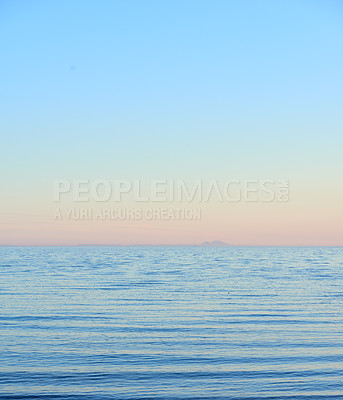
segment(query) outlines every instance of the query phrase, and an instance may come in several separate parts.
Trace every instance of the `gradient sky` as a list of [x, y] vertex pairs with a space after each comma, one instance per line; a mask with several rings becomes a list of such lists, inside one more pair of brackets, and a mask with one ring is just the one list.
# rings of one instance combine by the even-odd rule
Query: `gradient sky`
[[[237, 1], [55, 1], [0, 1], [1, 88], [0, 93], [1, 155], [0, 160], [1, 181], [0, 244], [17, 245], [57, 245], [85, 243], [194, 243], [217, 239], [240, 245], [343, 245], [343, 95], [343, 3], [337, 0]], [[158, 178], [194, 180], [257, 179], [288, 179], [290, 186], [290, 197], [288, 203], [220, 203], [212, 201], [202, 205], [202, 219], [198, 221], [54, 221], [53, 182], [57, 179], [139, 179], [145, 182]]]

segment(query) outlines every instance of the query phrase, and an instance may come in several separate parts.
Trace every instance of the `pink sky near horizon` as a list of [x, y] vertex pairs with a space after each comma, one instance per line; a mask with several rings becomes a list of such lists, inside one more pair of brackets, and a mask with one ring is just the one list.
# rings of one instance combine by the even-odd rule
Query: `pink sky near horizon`
[[[38, 213], [10, 215], [3, 217], [0, 227], [0, 245], [29, 245], [37, 246], [55, 245], [104, 244], [136, 245], [145, 244], [198, 244], [205, 241], [220, 240], [233, 245], [290, 246], [302, 245], [307, 246], [343, 246], [343, 239], [342, 209], [312, 204], [312, 207], [306, 207], [301, 202], [297, 202], [291, 197], [288, 203], [275, 203], [233, 204], [214, 203], [203, 205], [196, 204], [186, 205], [185, 208], [201, 209], [201, 220], [148, 220], [144, 217], [140, 220], [76, 220], [54, 220], [56, 205], [51, 205], [43, 211], [36, 210]], [[168, 207], [151, 205], [155, 208], [178, 208], [170, 203]]]

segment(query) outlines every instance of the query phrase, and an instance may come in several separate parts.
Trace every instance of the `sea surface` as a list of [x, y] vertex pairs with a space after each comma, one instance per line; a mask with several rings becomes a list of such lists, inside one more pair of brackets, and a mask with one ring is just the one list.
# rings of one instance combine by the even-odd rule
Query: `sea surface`
[[343, 247], [269, 247], [227, 247], [223, 248], [175, 247], [1, 247], [0, 256], [0, 399], [52, 399], [56, 400], [151, 399], [192, 399], [307, 400], [343, 400]]

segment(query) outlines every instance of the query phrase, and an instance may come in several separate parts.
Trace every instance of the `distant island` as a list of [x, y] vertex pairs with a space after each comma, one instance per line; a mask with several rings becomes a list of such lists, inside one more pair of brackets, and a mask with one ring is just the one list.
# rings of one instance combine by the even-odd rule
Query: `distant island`
[[206, 241], [200, 244], [200, 246], [209, 247], [220, 247], [231, 246], [231, 245], [226, 243], [219, 240], [216, 240], [212, 241]]

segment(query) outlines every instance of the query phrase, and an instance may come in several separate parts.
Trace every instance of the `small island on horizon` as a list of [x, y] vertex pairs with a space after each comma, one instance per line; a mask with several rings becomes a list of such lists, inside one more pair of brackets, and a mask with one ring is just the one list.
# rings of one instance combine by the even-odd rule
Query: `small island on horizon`
[[209, 247], [220, 247], [233, 246], [229, 244], [219, 240], [215, 240], [213, 241], [206, 241], [200, 244], [200, 246]]

